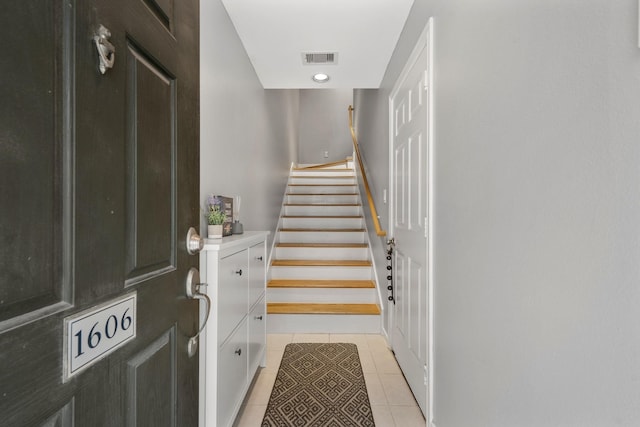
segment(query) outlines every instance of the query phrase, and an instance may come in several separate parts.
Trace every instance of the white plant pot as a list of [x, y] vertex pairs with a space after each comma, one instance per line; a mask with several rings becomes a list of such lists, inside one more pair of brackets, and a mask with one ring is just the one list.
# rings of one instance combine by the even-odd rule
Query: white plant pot
[[219, 225], [208, 225], [208, 230], [207, 228], [208, 234], [208, 238], [222, 238], [223, 230], [223, 225], [221, 224]]

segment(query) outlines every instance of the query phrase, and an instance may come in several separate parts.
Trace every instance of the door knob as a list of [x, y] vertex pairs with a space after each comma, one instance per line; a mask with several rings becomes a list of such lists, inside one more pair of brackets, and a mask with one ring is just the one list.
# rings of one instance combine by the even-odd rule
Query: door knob
[[195, 356], [198, 344], [198, 338], [206, 326], [211, 310], [211, 301], [208, 295], [201, 293], [201, 287], [208, 285], [205, 283], [200, 283], [200, 277], [199, 272], [196, 268], [192, 267], [187, 274], [186, 284], [186, 295], [190, 298], [204, 301], [206, 305], [206, 315], [203, 323], [196, 335], [190, 338], [188, 342], [188, 353], [189, 357]]
[[204, 240], [197, 232], [194, 227], [190, 227], [187, 234], [186, 240], [186, 244], [187, 252], [191, 255], [197, 254], [203, 249], [204, 245]]

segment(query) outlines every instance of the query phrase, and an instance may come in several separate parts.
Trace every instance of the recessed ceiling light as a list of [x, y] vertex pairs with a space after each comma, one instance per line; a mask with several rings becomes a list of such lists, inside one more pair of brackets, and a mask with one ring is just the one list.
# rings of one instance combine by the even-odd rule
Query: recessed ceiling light
[[320, 83], [324, 83], [328, 81], [329, 80], [329, 76], [327, 74], [321, 73], [316, 73], [312, 78], [313, 81]]

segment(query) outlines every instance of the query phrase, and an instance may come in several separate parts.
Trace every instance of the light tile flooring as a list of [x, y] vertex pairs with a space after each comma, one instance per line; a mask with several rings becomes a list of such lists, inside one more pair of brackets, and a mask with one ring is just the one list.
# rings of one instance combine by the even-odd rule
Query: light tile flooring
[[384, 337], [377, 335], [326, 334], [268, 334], [267, 339], [267, 366], [260, 369], [236, 420], [235, 427], [260, 427], [286, 344], [293, 342], [349, 342], [357, 345], [376, 427], [424, 427], [426, 422], [401, 372], [393, 355], [387, 347]]

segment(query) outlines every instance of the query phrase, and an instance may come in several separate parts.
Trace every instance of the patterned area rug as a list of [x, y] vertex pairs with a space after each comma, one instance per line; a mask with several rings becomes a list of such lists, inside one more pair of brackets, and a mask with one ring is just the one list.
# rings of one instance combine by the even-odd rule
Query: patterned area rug
[[294, 343], [286, 346], [281, 364], [279, 369], [262, 424], [263, 427], [286, 427], [290, 426], [303, 427], [328, 427], [375, 426], [356, 344], [346, 343]]

